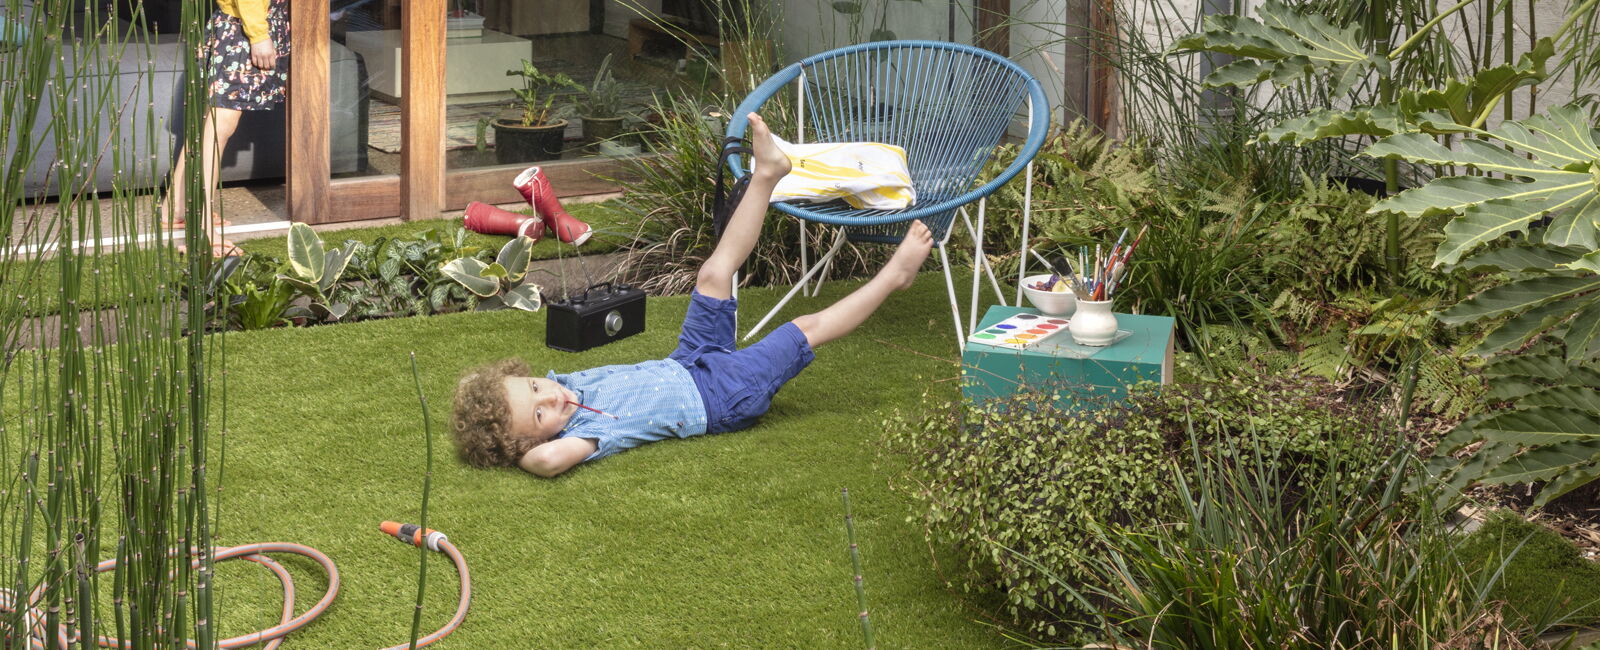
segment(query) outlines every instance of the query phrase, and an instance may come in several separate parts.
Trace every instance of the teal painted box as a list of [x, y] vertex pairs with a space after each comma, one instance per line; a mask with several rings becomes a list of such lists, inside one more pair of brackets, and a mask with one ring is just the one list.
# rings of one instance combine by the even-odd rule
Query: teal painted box
[[[1011, 395], [1021, 390], [1062, 390], [1059, 406], [1070, 409], [1086, 396], [1118, 401], [1126, 396], [1128, 387], [1142, 381], [1155, 381], [1166, 385], [1172, 381], [1174, 342], [1174, 321], [1171, 317], [1116, 314], [1119, 329], [1130, 332], [1126, 337], [1105, 348], [1088, 348], [1072, 343], [1070, 332], [1060, 332], [1031, 347], [1018, 350], [968, 340], [962, 356], [962, 391], [965, 398], [977, 402]], [[980, 322], [979, 333], [1019, 313], [1040, 314], [1037, 309], [996, 305], [989, 308]]]

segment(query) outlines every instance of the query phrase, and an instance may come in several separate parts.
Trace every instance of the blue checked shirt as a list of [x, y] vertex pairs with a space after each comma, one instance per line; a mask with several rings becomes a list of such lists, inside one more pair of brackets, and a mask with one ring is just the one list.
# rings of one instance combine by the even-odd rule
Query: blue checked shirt
[[647, 443], [670, 438], [685, 438], [707, 432], [706, 408], [693, 380], [684, 366], [674, 360], [654, 360], [631, 365], [605, 366], [564, 375], [550, 372], [547, 376], [575, 393], [582, 404], [616, 415], [616, 419], [579, 408], [557, 438], [577, 437], [595, 440], [598, 449], [584, 460], [594, 460]]

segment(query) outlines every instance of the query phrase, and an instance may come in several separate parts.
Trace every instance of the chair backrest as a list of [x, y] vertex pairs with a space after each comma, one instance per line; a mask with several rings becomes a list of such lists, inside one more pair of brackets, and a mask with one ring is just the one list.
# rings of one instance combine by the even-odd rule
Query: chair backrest
[[[842, 48], [812, 56], [783, 69], [754, 90], [733, 113], [727, 134], [742, 138], [748, 125], [747, 115], [781, 92], [796, 92], [788, 85], [800, 81], [801, 142], [883, 142], [905, 147], [918, 201], [910, 210], [889, 213], [878, 211], [851, 211], [845, 208], [807, 210], [806, 219], [852, 225], [876, 225], [946, 214], [958, 207], [987, 195], [1023, 169], [1044, 142], [1050, 114], [1040, 84], [1018, 65], [989, 51], [954, 43], [931, 41], [882, 41]], [[1028, 135], [1018, 160], [986, 184], [977, 185], [978, 176], [1017, 114], [1031, 112]], [[743, 175], [742, 159], [732, 158], [729, 165], [736, 175]]]

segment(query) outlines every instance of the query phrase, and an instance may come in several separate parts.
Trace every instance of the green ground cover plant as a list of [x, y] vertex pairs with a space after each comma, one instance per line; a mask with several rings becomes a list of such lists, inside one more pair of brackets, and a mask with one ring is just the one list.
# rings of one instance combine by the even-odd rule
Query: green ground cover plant
[[[449, 453], [447, 414], [433, 409], [436, 457], [428, 525], [447, 533], [472, 565], [476, 599], [466, 624], [445, 643], [451, 646], [612, 647], [860, 647], [861, 639], [838, 488], [849, 487], [874, 631], [882, 647], [978, 648], [1004, 645], [938, 584], [907, 503], [883, 485], [892, 462], [877, 455], [878, 427], [891, 404], [912, 404], [932, 380], [954, 376], [947, 324], [928, 309], [944, 299], [938, 275], [924, 275], [911, 290], [896, 295], [856, 334], [819, 350], [818, 360], [779, 395], [765, 421], [748, 431], [652, 445], [581, 467], [556, 480], [539, 479], [517, 470], [472, 470]], [[341, 596], [327, 614], [289, 640], [311, 647], [377, 647], [406, 637], [415, 590], [415, 551], [379, 534], [381, 519], [415, 520], [423, 462], [422, 425], [406, 354], [415, 350], [424, 392], [435, 406], [447, 400], [463, 368], [514, 354], [557, 372], [661, 357], [673, 348], [688, 297], [650, 298], [646, 332], [580, 355], [543, 348], [544, 313], [504, 310], [226, 334], [227, 429], [212, 432], [211, 454], [225, 458], [211, 496], [218, 513], [218, 543], [292, 540], [328, 552], [342, 570]], [[277, 620], [279, 589], [268, 573], [246, 562], [219, 567], [217, 616], [225, 635], [265, 628]], [[431, 557], [425, 631], [445, 621], [456, 597], [450, 567]], [[323, 582], [310, 565], [292, 560], [302, 610], [321, 593]], [[777, 301], [775, 289], [741, 292], [742, 313], [760, 313]], [[855, 287], [834, 282], [793, 310], [830, 303]]]
[[[566, 206], [572, 215], [591, 224], [596, 233], [583, 249], [585, 255], [615, 252], [631, 242], [637, 222], [619, 210], [615, 200], [595, 203], [574, 203]], [[462, 225], [459, 217], [421, 220], [378, 226], [370, 226], [321, 231], [321, 235], [328, 246], [341, 246], [347, 241], [357, 241], [370, 246], [382, 241], [415, 241], [426, 238], [429, 232], [452, 233]], [[22, 306], [27, 314], [37, 316], [60, 312], [59, 292], [53, 290], [61, 282], [59, 266], [51, 264], [28, 265], [14, 260], [0, 262], [0, 266], [17, 269], [7, 274], [28, 299]], [[160, 296], [153, 286], [128, 287], [130, 293], [101, 286], [102, 279], [118, 272], [120, 259], [113, 256], [94, 260], [101, 273], [86, 277], [81, 306], [88, 309], [106, 308], [132, 301], [151, 300]], [[258, 263], [273, 265], [286, 261], [287, 235], [242, 240], [237, 245], [246, 254], [259, 258]], [[552, 259], [572, 254], [571, 247], [562, 247], [552, 239], [534, 247], [531, 252], [533, 260]], [[497, 251], [509, 238], [468, 232], [462, 244]], [[181, 259], [167, 250], [148, 250], [144, 254]], [[261, 283], [256, 290], [263, 291], [271, 288]]]
[[1504, 602], [1509, 613], [1522, 620], [1537, 620], [1556, 612], [1571, 612], [1566, 624], [1583, 625], [1600, 619], [1600, 568], [1594, 561], [1584, 558], [1576, 547], [1558, 533], [1504, 510], [1492, 513], [1480, 528], [1464, 539], [1455, 552], [1464, 564], [1477, 569], [1505, 567], [1502, 577], [1489, 593], [1490, 598]]
[[1277, 455], [1281, 491], [1298, 495], [1326, 477], [1343, 486], [1361, 481], [1354, 469], [1375, 462], [1390, 443], [1371, 407], [1339, 399], [1322, 379], [1256, 378], [1139, 389], [1127, 404], [1074, 413], [1057, 410], [1052, 404], [1058, 396], [1074, 399], [1066, 387], [978, 405], [932, 400], [915, 410], [899, 412], [887, 422], [889, 446], [911, 465], [902, 482], [904, 492], [923, 507], [921, 520], [932, 544], [951, 547], [959, 558], [956, 581], [968, 593], [1003, 595], [1003, 615], [1021, 635], [1068, 643], [1094, 637], [1096, 611], [1062, 585], [1085, 585], [1106, 546], [1095, 538], [1097, 529], [1116, 523], [1139, 527], [1173, 514], [1173, 467], [1190, 472], [1190, 428], [1205, 454], [1229, 455], [1232, 448], [1258, 446]]

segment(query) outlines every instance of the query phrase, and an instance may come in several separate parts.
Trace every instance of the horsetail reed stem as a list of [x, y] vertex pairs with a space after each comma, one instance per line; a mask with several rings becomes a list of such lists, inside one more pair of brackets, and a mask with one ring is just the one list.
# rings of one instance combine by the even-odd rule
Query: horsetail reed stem
[[848, 547], [852, 564], [854, 586], [858, 600], [859, 618], [866, 647], [870, 650], [874, 650], [875, 646], [864, 589], [864, 581], [858, 548], [855, 540], [848, 488], [843, 488], [841, 492], [845, 515], [844, 519], [847, 533]]
[[[433, 439], [431, 433], [431, 419], [427, 401], [421, 384], [414, 351], [409, 356], [414, 382], [422, 411], [425, 440], [425, 468], [418, 536], [426, 535], [429, 498], [431, 491], [431, 481], [433, 457]], [[415, 650], [419, 638], [427, 576], [427, 557], [429, 550], [426, 544], [419, 544], [419, 573], [416, 602], [412, 622], [409, 649]]]

